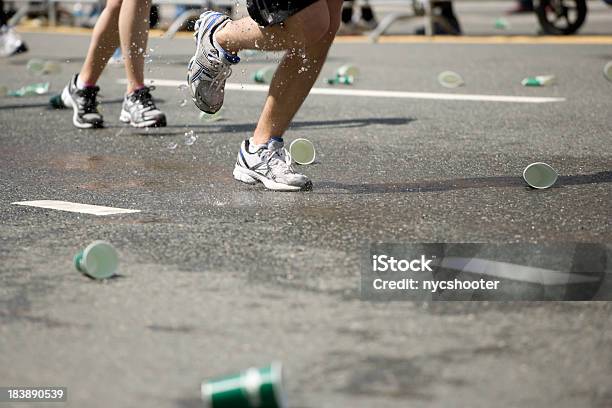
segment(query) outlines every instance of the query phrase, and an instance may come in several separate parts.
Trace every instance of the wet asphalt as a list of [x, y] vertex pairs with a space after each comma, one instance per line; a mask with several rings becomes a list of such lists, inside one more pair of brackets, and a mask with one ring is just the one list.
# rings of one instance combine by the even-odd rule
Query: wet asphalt
[[[153, 92], [169, 119], [166, 129], [135, 130], [119, 125], [122, 69], [109, 67], [101, 81], [106, 129], [81, 131], [71, 126], [71, 112], [47, 109], [48, 96], [0, 99], [0, 385], [67, 385], [71, 407], [197, 407], [200, 380], [279, 360], [286, 364], [289, 407], [384, 407], [513, 406], [604, 407], [612, 405], [611, 306], [606, 302], [526, 302], [372, 303], [359, 301], [359, 258], [368, 242], [592, 242], [609, 245], [612, 189], [612, 83], [605, 80], [601, 68], [612, 56], [608, 45], [335, 44], [321, 78], [346, 62], [360, 66], [362, 76], [352, 89], [364, 89], [567, 98], [564, 102], [532, 104], [310, 95], [286, 136], [287, 142], [302, 136], [312, 140], [318, 151], [316, 164], [298, 168], [314, 180], [311, 193], [276, 193], [234, 182], [231, 173], [240, 142], [253, 131], [265, 93], [228, 91], [221, 121], [206, 123], [177, 87], [160, 86]], [[31, 53], [0, 62], [1, 83], [14, 87], [42, 80], [25, 72], [27, 59], [35, 57], [62, 61], [62, 73], [47, 77], [56, 93], [79, 68], [88, 38], [79, 36], [26, 34]], [[111, 241], [121, 253], [120, 276], [105, 282], [93, 282], [74, 271], [70, 262], [75, 252], [96, 238]], [[181, 38], [168, 42], [153, 39], [148, 78], [182, 80], [193, 44]], [[101, 217], [10, 205], [17, 200], [57, 200], [138, 209], [141, 213]], [[543, 191], [530, 190], [521, 179], [522, 168], [534, 161], [546, 161], [561, 174], [556, 187]], [[231, 83], [250, 83], [253, 70], [274, 62], [275, 57], [250, 57], [235, 69]], [[450, 91], [437, 84], [436, 75], [447, 68], [462, 73], [467, 86]], [[524, 89], [519, 82], [527, 75], [556, 74], [557, 86]], [[186, 131], [199, 136], [193, 145], [184, 144]]]

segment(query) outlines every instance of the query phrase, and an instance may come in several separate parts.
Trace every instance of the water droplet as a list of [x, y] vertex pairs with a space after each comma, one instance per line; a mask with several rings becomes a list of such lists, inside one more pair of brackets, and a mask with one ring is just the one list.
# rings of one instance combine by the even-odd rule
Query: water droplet
[[198, 137], [192, 129], [184, 134], [184, 141], [185, 145], [189, 146], [193, 145], [196, 141]]

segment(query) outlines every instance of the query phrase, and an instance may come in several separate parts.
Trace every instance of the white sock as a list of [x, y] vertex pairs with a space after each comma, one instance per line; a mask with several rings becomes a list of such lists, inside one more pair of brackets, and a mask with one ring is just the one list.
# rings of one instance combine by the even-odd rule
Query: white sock
[[225, 25], [231, 22], [231, 20], [228, 20], [216, 28], [212, 36], [212, 43], [215, 48], [220, 54], [224, 56], [226, 60], [233, 64], [239, 63], [240, 59], [237, 55], [231, 53], [224, 49], [218, 42], [216, 38], [216, 33], [217, 35], [218, 30], [222, 29]]
[[87, 84], [83, 82], [80, 78], [81, 77], [77, 77], [77, 79], [76, 83], [77, 89], [82, 90], [86, 88], [87, 88]]
[[257, 148], [263, 147], [268, 145], [266, 144], [259, 144], [255, 143], [253, 135], [249, 140], [249, 144]]
[[228, 52], [217, 42], [216, 37], [217, 30], [218, 30], [224, 26], [220, 26], [222, 27], [218, 27], [215, 31], [212, 36], [212, 41], [213, 45], [221, 55], [229, 54], [229, 52]]

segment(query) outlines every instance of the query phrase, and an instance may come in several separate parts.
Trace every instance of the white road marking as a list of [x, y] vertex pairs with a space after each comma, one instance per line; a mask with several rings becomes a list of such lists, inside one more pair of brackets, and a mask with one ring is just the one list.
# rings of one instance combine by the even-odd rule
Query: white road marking
[[[337, 88], [312, 88], [310, 94], [323, 95], [346, 96], [353, 96], [383, 98], [423, 99], [442, 100], [465, 101], [490, 102], [519, 103], [546, 103], [563, 102], [567, 99], [563, 97], [539, 97], [517, 96], [495, 95], [473, 94], [417, 92], [390, 91]], [[228, 83], [225, 89], [235, 91], [260, 92], [268, 92], [268, 85]], [[146, 82], [148, 82], [156, 86], [165, 87], [177, 87], [187, 83], [179, 80], [151, 79]], [[126, 79], [121, 79], [117, 81], [125, 85]]]
[[99, 216], [108, 215], [140, 212], [140, 210], [118, 208], [101, 206], [53, 200], [38, 200], [36, 201], [27, 201], [15, 202], [11, 204], [18, 205], [36, 207], [72, 212], [90, 214]]
[[441, 263], [440, 267], [505, 279], [547, 285], [561, 285], [575, 283], [582, 283], [597, 282], [599, 277], [585, 276], [547, 269], [504, 262], [475, 258], [445, 257]]

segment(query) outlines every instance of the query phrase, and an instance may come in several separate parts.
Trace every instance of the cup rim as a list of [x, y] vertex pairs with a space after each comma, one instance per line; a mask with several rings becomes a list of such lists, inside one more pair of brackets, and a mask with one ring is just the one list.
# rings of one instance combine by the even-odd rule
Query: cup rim
[[290, 143], [289, 150], [291, 151], [292, 146], [297, 142], [305, 142], [311, 145], [313, 151], [313, 155], [312, 160], [311, 160], [307, 162], [296, 162], [292, 155], [292, 157], [295, 162], [301, 165], [307, 165], [311, 164], [315, 161], [316, 157], [316, 150], [313, 143], [309, 140], [304, 138], [297, 138]]
[[[83, 251], [82, 254], [83, 254], [81, 259], [83, 260], [87, 259], [88, 253], [94, 248], [99, 245], [103, 245], [109, 248], [113, 251], [118, 265], [118, 257], [116, 249], [108, 241], [100, 240], [95, 240], [88, 245]], [[116, 267], [112, 274], [107, 277], [101, 279], [105, 279], [114, 275], [118, 272]], [[89, 272], [84, 267], [85, 273], [91, 276]], [[95, 277], [99, 280], [100, 278]]]
[[[548, 164], [544, 162], [534, 162], [525, 167], [523, 171], [523, 178], [526, 183], [533, 188], [540, 189], [545, 189], [550, 187], [555, 184], [558, 178], [558, 174], [556, 170], [551, 166]], [[536, 165], [540, 165], [552, 171], [555, 175], [554, 180], [549, 184], [545, 186], [538, 186], [534, 185], [528, 181], [525, 175], [526, 175], [527, 170]]]

